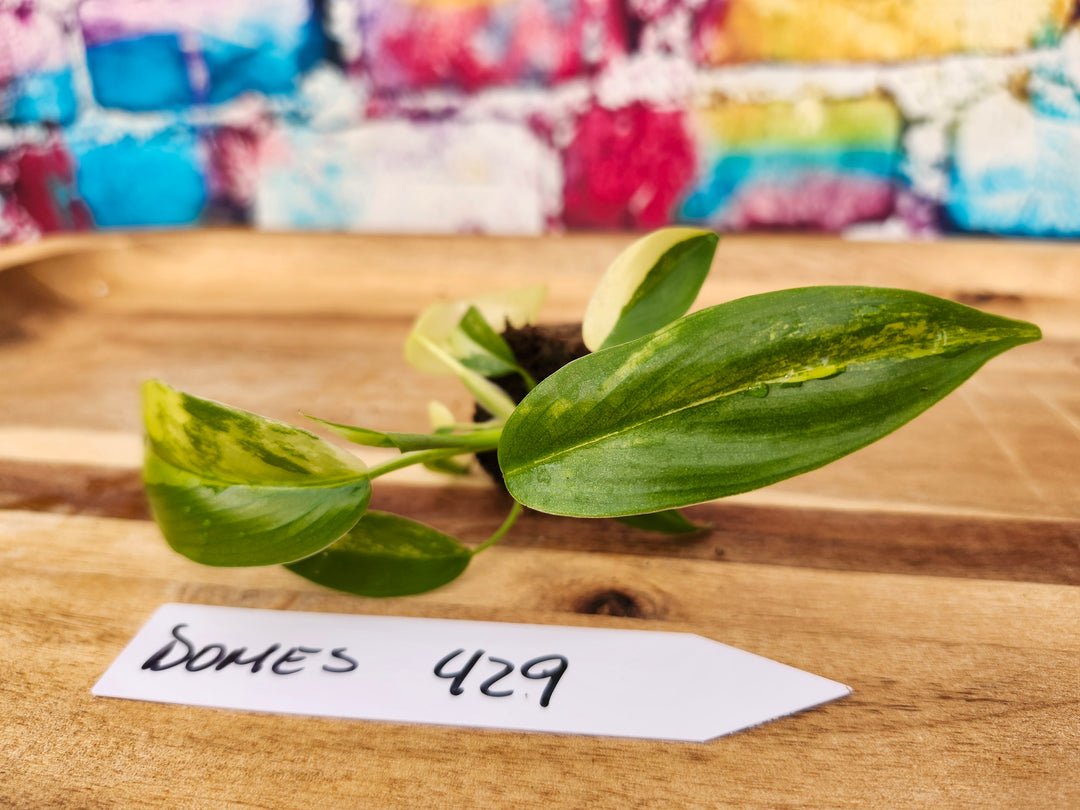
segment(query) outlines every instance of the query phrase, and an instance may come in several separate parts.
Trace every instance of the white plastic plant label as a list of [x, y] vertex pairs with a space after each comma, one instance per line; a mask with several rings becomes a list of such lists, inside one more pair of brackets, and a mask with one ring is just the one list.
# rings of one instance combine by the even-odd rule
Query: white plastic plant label
[[652, 631], [278, 611], [168, 603], [159, 609], [116, 659], [92, 691], [99, 696], [253, 711], [471, 727], [702, 742], [849, 695], [849, 687], [696, 635]]

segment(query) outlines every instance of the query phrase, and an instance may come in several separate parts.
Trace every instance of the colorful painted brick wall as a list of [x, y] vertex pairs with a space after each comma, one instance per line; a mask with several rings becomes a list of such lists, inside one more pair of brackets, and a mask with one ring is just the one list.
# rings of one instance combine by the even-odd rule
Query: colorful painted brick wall
[[223, 222], [272, 229], [533, 234], [566, 229], [648, 229], [670, 223], [695, 223], [723, 230], [796, 229], [917, 237], [953, 232], [1080, 237], [1080, 28], [1076, 0], [0, 0], [0, 243], [66, 230], [190, 227]]

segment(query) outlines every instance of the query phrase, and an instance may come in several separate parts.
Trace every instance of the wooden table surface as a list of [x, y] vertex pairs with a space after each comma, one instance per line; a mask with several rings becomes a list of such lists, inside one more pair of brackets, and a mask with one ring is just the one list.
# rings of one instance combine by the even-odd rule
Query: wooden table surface
[[[607, 235], [536, 239], [371, 237], [210, 232], [77, 237], [0, 251], [0, 421], [0, 805], [15, 807], [661, 807], [1080, 807], [1080, 245], [975, 241], [928, 244], [868, 244], [803, 237], [724, 239], [702, 304], [793, 285], [855, 283], [915, 288], [1037, 322], [1046, 338], [995, 359], [952, 396], [886, 440], [805, 477], [690, 510], [713, 530], [685, 541], [641, 534], [615, 523], [527, 515], [503, 544], [478, 558], [463, 578], [428, 595], [379, 601], [336, 594], [279, 569], [203, 568], [172, 553], [148, 519], [139, 481], [138, 383], [147, 377], [298, 424], [300, 411], [380, 429], [425, 429], [428, 399], [440, 398], [464, 417], [470, 402], [452, 380], [422, 378], [401, 361], [400, 344], [418, 308], [446, 297], [536, 282], [549, 284], [548, 321], [576, 321], [597, 275], [630, 237]], [[153, 610], [169, 601], [301, 610], [691, 631], [847, 684], [855, 690], [848, 699], [704, 744], [667, 743], [255, 714], [91, 697], [90, 688]], [[505, 515], [505, 499], [478, 476], [456, 483], [409, 472], [379, 481], [373, 506], [404, 511], [474, 543], [484, 538]]]

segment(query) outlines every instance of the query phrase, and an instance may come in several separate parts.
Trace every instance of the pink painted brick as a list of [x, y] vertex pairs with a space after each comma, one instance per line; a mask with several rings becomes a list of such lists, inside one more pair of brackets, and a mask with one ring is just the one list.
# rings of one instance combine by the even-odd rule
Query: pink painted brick
[[18, 123], [67, 123], [74, 118], [77, 106], [72, 84], [72, 74], [67, 42], [69, 22], [64, 13], [49, 5], [29, 0], [0, 0], [0, 120]]
[[37, 238], [40, 234], [40, 229], [16, 198], [14, 188], [18, 178], [17, 154], [9, 153], [0, 153], [0, 245], [10, 244], [28, 241]]
[[573, 228], [646, 229], [660, 227], [672, 221], [677, 205], [693, 178], [695, 170], [695, 150], [682, 110], [662, 110], [639, 102], [614, 110], [595, 105], [580, 117], [572, 140], [563, 152], [565, 182], [563, 216], [564, 225]]
[[43, 143], [28, 144], [15, 150], [11, 157], [17, 174], [12, 185], [14, 198], [43, 233], [89, 229], [92, 223], [89, 212], [77, 193], [75, 179], [75, 165], [66, 145], [58, 134], [54, 133]]
[[364, 51], [352, 69], [366, 72], [377, 92], [413, 91], [431, 88], [453, 88], [471, 92], [494, 85], [545, 85], [593, 73], [628, 49], [626, 26], [620, 0], [372, 0], [359, 16]]
[[202, 133], [202, 141], [206, 149], [209, 192], [209, 207], [207, 218], [214, 222], [248, 223], [251, 219], [259, 171], [259, 150], [271, 127], [270, 119], [265, 119], [241, 124], [209, 128]]

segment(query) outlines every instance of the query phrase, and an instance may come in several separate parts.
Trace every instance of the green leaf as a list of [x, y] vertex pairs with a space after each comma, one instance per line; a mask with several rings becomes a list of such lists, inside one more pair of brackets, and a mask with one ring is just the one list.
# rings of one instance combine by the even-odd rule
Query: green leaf
[[[470, 307], [460, 323], [458, 332], [454, 336], [463, 336], [463, 340], [452, 343], [465, 366], [488, 377], [496, 377], [513, 373], [520, 374], [529, 390], [535, 386], [535, 381], [518, 362], [511, 348], [502, 336], [495, 331], [476, 307]], [[467, 353], [468, 347], [472, 347], [471, 353]]]
[[354, 525], [366, 509], [372, 489], [363, 463], [304, 430], [181, 392], [157, 381], [149, 381], [142, 386], [146, 443], [143, 476], [153, 515], [172, 549], [198, 562], [218, 566], [253, 566], [281, 563], [303, 558], [333, 543]]
[[406, 343], [407, 352], [423, 347], [424, 356], [438, 358], [445, 368], [451, 370], [461, 381], [478, 402], [490, 413], [501, 419], [507, 418], [517, 405], [503, 389], [481, 374], [466, 367], [457, 358], [422, 334], [414, 333], [408, 336]]
[[441, 433], [423, 434], [392, 432], [382, 432], [360, 427], [337, 423], [311, 416], [306, 417], [352, 442], [363, 446], [376, 447], [393, 447], [403, 452], [444, 448], [462, 448], [463, 452], [470, 452], [477, 448], [485, 448], [499, 436], [499, 428], [487, 428], [478, 424], [474, 430], [462, 433]]
[[286, 565], [290, 570], [320, 585], [363, 596], [374, 597], [404, 596], [431, 590], [452, 581], [464, 571], [472, 556], [472, 552], [453, 538], [421, 523], [392, 514], [370, 510], [348, 534], [330, 547], [312, 556]]
[[693, 303], [709, 271], [719, 238], [714, 232], [690, 228], [666, 228], [651, 233], [632, 244], [615, 259], [599, 282], [587, 307], [582, 326], [583, 341], [590, 350], [595, 351], [635, 339], [656, 331], [685, 314]]
[[[460, 325], [470, 308], [476, 308], [488, 324], [502, 325], [508, 323], [518, 328], [535, 321], [546, 296], [546, 289], [542, 284], [523, 288], [474, 296], [470, 298], [435, 304], [427, 308], [418, 316], [406, 341], [405, 354], [407, 362], [419, 371], [439, 375], [458, 375], [461, 357], [454, 350], [455, 335], [460, 334]], [[458, 362], [448, 362], [448, 357]]]
[[498, 457], [509, 493], [530, 508], [560, 514], [599, 517], [659, 511], [754, 489], [822, 466], [895, 430], [952, 391], [989, 359], [1013, 347], [1039, 339], [1039, 328], [919, 293], [862, 287], [822, 287], [778, 292], [741, 299], [689, 315], [655, 334], [581, 358], [550, 376], [528, 395], [505, 425]]
[[688, 534], [702, 531], [703, 527], [692, 522], [677, 510], [672, 509], [663, 511], [636, 515], [628, 515], [617, 517], [616, 520], [637, 529], [668, 534]]
[[461, 321], [473, 306], [489, 324], [510, 324], [519, 328], [534, 321], [546, 295], [546, 289], [542, 284], [528, 287], [476, 296], [470, 298], [431, 305], [418, 317], [405, 341], [406, 361], [419, 371], [432, 374], [457, 376], [476, 399], [489, 413], [501, 418], [507, 417], [516, 404], [503, 390], [481, 373], [469, 368], [462, 360], [473, 357], [471, 340], [462, 341]]
[[473, 350], [471, 355], [462, 352], [458, 355], [465, 365], [489, 376], [498, 376], [515, 372], [519, 367], [511, 349], [504, 339], [494, 330], [475, 306], [470, 306], [459, 324], [459, 331], [454, 335], [462, 335], [468, 339], [467, 344], [461, 347]]

